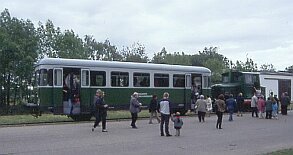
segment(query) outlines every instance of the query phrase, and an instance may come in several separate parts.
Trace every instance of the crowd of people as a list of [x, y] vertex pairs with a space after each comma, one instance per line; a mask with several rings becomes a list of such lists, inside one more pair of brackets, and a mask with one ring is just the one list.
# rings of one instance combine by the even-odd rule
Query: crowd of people
[[[244, 98], [242, 93], [240, 93], [234, 98], [233, 94], [220, 94], [216, 100], [214, 106], [212, 105], [212, 101], [209, 96], [199, 95], [195, 102], [193, 99], [194, 105], [194, 109], [197, 113], [199, 122], [205, 122], [205, 118], [206, 112], [210, 116], [213, 106], [217, 116], [216, 127], [218, 129], [222, 129], [223, 115], [226, 111], [229, 113], [229, 121], [233, 121], [233, 116], [234, 112], [237, 112], [237, 116], [242, 117], [244, 110]], [[174, 122], [174, 128], [176, 131], [176, 136], [180, 136], [180, 130], [183, 125], [183, 121], [181, 117], [179, 112], [173, 113], [172, 111], [171, 102], [169, 99], [169, 93], [165, 92], [161, 100], [159, 102], [157, 95], [153, 95], [149, 105], [149, 114], [150, 112], [149, 124], [153, 124], [154, 117], [160, 125], [160, 132], [161, 136], [165, 136], [169, 137], [172, 136], [169, 131], [169, 127], [170, 117], [172, 122]], [[281, 115], [287, 115], [287, 108], [290, 104], [290, 98], [287, 92], [283, 93], [281, 98], [279, 99], [275, 96], [270, 96], [266, 99], [257, 91], [255, 91], [250, 103], [252, 117], [263, 119], [278, 119], [278, 108], [281, 103]], [[102, 121], [102, 132], [107, 132], [106, 127], [106, 121], [108, 105], [104, 102], [104, 92], [98, 89], [94, 100], [95, 109], [93, 113], [96, 118], [92, 131], [94, 131], [97, 126], [99, 126], [100, 121]], [[131, 128], [137, 129], [136, 123], [138, 116], [138, 114], [141, 110], [142, 103], [139, 102], [139, 94], [135, 91], [131, 96], [129, 108], [131, 115]], [[160, 113], [161, 119], [159, 116]]]

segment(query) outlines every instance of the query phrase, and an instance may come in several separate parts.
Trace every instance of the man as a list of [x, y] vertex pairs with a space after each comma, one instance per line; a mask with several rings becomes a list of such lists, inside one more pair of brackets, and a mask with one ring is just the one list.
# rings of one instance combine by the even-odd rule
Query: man
[[290, 99], [287, 92], [285, 92], [283, 96], [282, 94], [281, 103], [281, 111], [282, 115], [287, 115], [287, 108], [290, 103]]
[[233, 99], [233, 94], [230, 94], [229, 99], [226, 100], [226, 103], [229, 114], [229, 121], [233, 121], [233, 116], [234, 110], [236, 106], [236, 102], [234, 98]]
[[137, 117], [138, 119], [138, 114], [140, 111], [140, 106], [142, 105], [138, 100], [139, 95], [138, 94], [137, 92], [134, 92], [131, 97], [130, 104], [130, 108], [129, 108], [132, 118], [131, 126], [133, 129], [137, 129], [136, 123]]
[[256, 114], [256, 118], [258, 118], [258, 111], [257, 106], [258, 98], [256, 97], [256, 93], [254, 93], [254, 95], [251, 99], [251, 103], [252, 113], [252, 117], [254, 117], [254, 112]]
[[169, 93], [165, 92], [163, 95], [163, 99], [160, 101], [159, 106], [159, 111], [161, 114], [161, 122], [160, 126], [161, 136], [165, 136], [163, 129], [164, 123], [165, 125], [165, 132], [167, 137], [173, 136], [169, 133], [169, 123], [171, 111], [171, 106], [170, 106], [171, 104], [168, 98], [169, 98]]

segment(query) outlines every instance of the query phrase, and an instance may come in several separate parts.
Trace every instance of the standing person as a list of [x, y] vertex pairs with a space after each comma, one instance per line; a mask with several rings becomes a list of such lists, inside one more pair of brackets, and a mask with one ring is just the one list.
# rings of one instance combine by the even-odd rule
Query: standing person
[[197, 107], [198, 115], [199, 122], [203, 121], [204, 123], [205, 121], [205, 116], [207, 107], [207, 103], [204, 99], [204, 95], [200, 95], [200, 99], [198, 100], [197, 101], [195, 105]]
[[256, 95], [256, 93], [254, 93], [253, 97], [251, 99], [251, 103], [252, 113], [252, 117], [254, 117], [254, 112], [257, 118], [258, 117], [258, 113], [257, 104], [258, 99]]
[[210, 114], [212, 110], [212, 101], [209, 95], [207, 95], [207, 100], [206, 98], [207, 106], [207, 116], [210, 117]]
[[233, 99], [233, 94], [230, 94], [229, 99], [226, 100], [226, 103], [227, 109], [229, 113], [229, 121], [233, 121], [233, 114], [236, 106], [236, 102], [234, 98]]
[[[169, 123], [171, 111], [171, 104], [169, 100], [169, 93], [165, 92], [163, 95], [163, 99], [159, 102], [159, 109], [158, 109], [161, 114], [161, 121], [160, 128], [161, 136], [165, 136], [166, 133], [167, 138], [168, 137], [172, 136], [169, 132]], [[164, 135], [163, 127], [165, 123], [165, 134]]]
[[176, 135], [174, 136], [180, 136], [180, 129], [181, 129], [183, 125], [183, 121], [180, 117], [180, 112], [176, 112], [175, 117], [173, 115], [171, 120], [174, 122], [174, 127], [176, 130]]
[[287, 92], [285, 92], [283, 96], [282, 94], [281, 103], [281, 111], [282, 115], [287, 115], [287, 108], [290, 103], [290, 99]]
[[[278, 95], [274, 95], [274, 100], [276, 101], [277, 105], [277, 107], [280, 108], [280, 101], [278, 97], [276, 96]], [[279, 109], [278, 110], [277, 112], [278, 114]]]
[[152, 124], [152, 120], [154, 116], [157, 120], [159, 124], [160, 122], [160, 120], [157, 114], [158, 104], [157, 99], [157, 95], [153, 95], [152, 97], [152, 101], [151, 99], [149, 107], [150, 117], [149, 124]]
[[139, 97], [137, 92], [134, 92], [132, 96], [131, 95], [130, 106], [130, 111], [132, 119], [131, 126], [132, 128], [137, 129], [136, 123], [137, 117], [138, 119], [138, 114], [140, 111], [140, 106], [143, 104], [139, 103], [138, 98]]
[[272, 104], [272, 116], [274, 119], [278, 119], [278, 105], [276, 99]]
[[263, 115], [265, 111], [265, 101], [263, 96], [259, 96], [261, 97], [259, 98], [257, 103], [259, 112], [259, 118], [262, 119], [265, 117]]
[[218, 97], [218, 98], [215, 103], [217, 108], [216, 109], [216, 113], [218, 118], [217, 121], [216, 128], [218, 129], [222, 129], [222, 121], [223, 113], [225, 112], [226, 104], [225, 106], [224, 95], [222, 94], [221, 93]]
[[242, 118], [243, 114], [242, 116], [244, 103], [244, 98], [242, 93], [238, 93], [240, 94], [237, 96], [237, 102], [236, 100], [237, 104], [238, 112], [237, 116], [241, 116]]
[[96, 105], [96, 109], [97, 109], [95, 113], [96, 121], [95, 119], [94, 128], [93, 126], [92, 131], [94, 131], [94, 130], [101, 120], [102, 122], [102, 132], [107, 132], [106, 128], [106, 124], [107, 110], [108, 106], [109, 105], [105, 104], [104, 97], [104, 92], [103, 92], [99, 89], [96, 91], [97, 95], [96, 93], [97, 98], [95, 99], [97, 99], [95, 105]]
[[268, 97], [267, 101], [265, 103], [266, 115], [266, 119], [271, 119], [272, 117], [272, 102], [274, 102], [273, 99], [274, 101], [273, 97]]

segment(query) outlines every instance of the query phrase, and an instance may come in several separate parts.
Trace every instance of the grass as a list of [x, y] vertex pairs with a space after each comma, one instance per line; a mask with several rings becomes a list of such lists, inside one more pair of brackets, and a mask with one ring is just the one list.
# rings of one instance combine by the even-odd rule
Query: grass
[[[43, 114], [43, 115], [37, 118], [31, 115], [16, 115], [0, 116], [0, 126], [3, 125], [17, 125], [28, 124], [47, 123], [66, 122], [73, 122], [73, 120], [65, 115], [59, 115], [47, 114]], [[131, 118], [131, 115], [129, 111], [123, 110], [119, 110], [121, 111], [108, 111], [108, 115], [107, 119], [113, 120], [118, 119], [127, 119]], [[138, 116], [144, 118], [149, 116], [149, 114], [148, 110], [142, 110], [139, 114]], [[94, 120], [93, 116], [92, 119], [93, 120]]]
[[279, 150], [277, 151], [265, 154], [266, 155], [292, 155], [293, 153], [293, 148], [289, 149]]

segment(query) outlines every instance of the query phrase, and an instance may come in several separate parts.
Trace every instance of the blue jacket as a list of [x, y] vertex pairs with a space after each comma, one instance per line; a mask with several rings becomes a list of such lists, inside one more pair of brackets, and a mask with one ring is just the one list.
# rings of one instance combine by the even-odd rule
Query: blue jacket
[[226, 105], [228, 110], [234, 110], [236, 106], [236, 102], [234, 98], [230, 98], [226, 100]]

